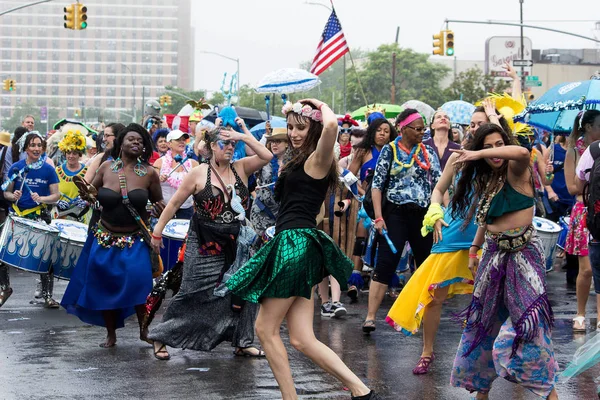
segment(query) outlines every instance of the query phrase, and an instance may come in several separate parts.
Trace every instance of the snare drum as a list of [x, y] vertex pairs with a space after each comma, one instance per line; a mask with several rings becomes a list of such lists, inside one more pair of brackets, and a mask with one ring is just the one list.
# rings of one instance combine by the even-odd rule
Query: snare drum
[[546, 262], [546, 270], [548, 271], [552, 269], [554, 258], [554, 253], [561, 232], [561, 228], [558, 224], [546, 219], [538, 217], [533, 217], [533, 225], [537, 231], [538, 236], [542, 241], [544, 248], [544, 255]]
[[178, 252], [186, 237], [190, 226], [190, 220], [174, 219], [167, 223], [162, 233], [164, 248], [161, 249], [161, 259], [162, 257], [165, 272], [171, 269], [178, 261]]
[[59, 230], [59, 240], [53, 252], [52, 261], [55, 276], [60, 279], [70, 280], [71, 275], [77, 263], [86, 240], [87, 240], [88, 226], [79, 222], [68, 220], [57, 219], [51, 221], [51, 225]]
[[9, 215], [5, 222], [4, 228], [0, 236], [0, 261], [16, 268], [31, 272], [42, 274], [48, 274], [51, 265], [53, 249], [58, 239], [59, 231], [55, 228], [44, 223], [18, 217], [13, 215]]
[[559, 220], [559, 224], [562, 230], [561, 230], [557, 243], [557, 247], [558, 247], [564, 251], [567, 236], [570, 224], [570, 218], [571, 217], [567, 216], [565, 217], [561, 217]]

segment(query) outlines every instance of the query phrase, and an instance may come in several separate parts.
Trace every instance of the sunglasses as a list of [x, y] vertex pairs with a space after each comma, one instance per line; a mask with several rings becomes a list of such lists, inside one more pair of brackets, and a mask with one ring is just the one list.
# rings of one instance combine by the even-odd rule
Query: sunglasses
[[236, 141], [232, 140], [219, 140], [217, 141], [221, 148], [222, 148], [226, 146], [230, 145], [234, 147], [235, 147], [236, 143]]
[[341, 128], [340, 131], [341, 134], [347, 134], [351, 133], [352, 129], [353, 128]]
[[411, 129], [419, 133], [421, 133], [425, 132], [426, 128], [424, 127], [415, 127], [408, 125], [406, 127]]
[[279, 144], [286, 143], [289, 141], [286, 139], [272, 139], [274, 140], [269, 140], [269, 143], [274, 144]]

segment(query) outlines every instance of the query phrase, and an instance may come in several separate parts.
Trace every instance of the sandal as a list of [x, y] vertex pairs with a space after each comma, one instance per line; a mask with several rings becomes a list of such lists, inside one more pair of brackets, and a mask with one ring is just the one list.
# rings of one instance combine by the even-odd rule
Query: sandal
[[435, 356], [433, 352], [430, 356], [420, 357], [420, 358], [416, 366], [413, 370], [413, 374], [418, 375], [427, 374], [429, 369], [431, 365], [435, 359]]
[[13, 289], [9, 287], [7, 289], [0, 291], [0, 307], [5, 304], [8, 299], [12, 294], [13, 293]]
[[362, 326], [362, 329], [364, 333], [369, 334], [374, 331], [376, 330], [375, 320], [365, 320]]
[[[156, 359], [165, 361], [170, 359], [170, 354], [168, 353], [166, 344], [162, 344], [158, 349], [154, 348], [154, 356]], [[160, 355], [161, 353], [167, 355]]]
[[46, 298], [44, 302], [44, 308], [53, 309], [58, 309], [60, 308], [60, 304], [52, 298]]
[[576, 316], [573, 320], [573, 331], [576, 332], [586, 332], [585, 320], [586, 320], [584, 316]]
[[[234, 350], [233, 353], [236, 356], [251, 357], [258, 358], [262, 358], [266, 357], [266, 355], [264, 351], [258, 348], [253, 346], [243, 348], [239, 347]], [[257, 353], [253, 352], [252, 349], [257, 350]]]

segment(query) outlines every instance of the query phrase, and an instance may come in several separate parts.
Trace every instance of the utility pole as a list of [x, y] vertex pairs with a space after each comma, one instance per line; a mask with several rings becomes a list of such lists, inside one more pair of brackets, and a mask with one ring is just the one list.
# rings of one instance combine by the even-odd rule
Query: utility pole
[[[521, 60], [525, 60], [524, 48], [524, 39], [523, 16], [523, 6], [524, 0], [519, 0], [520, 4], [520, 51], [521, 53], [520, 58]], [[525, 68], [523, 64], [521, 67], [521, 88], [522, 92], [524, 92], [526, 88], [525, 87]]]
[[[391, 104], [396, 104], [395, 91], [396, 93], [396, 52], [393, 52], [392, 57], [392, 76], [391, 97]], [[398, 25], [396, 32], [395, 42], [397, 46], [398, 45], [399, 39], [400, 28]]]

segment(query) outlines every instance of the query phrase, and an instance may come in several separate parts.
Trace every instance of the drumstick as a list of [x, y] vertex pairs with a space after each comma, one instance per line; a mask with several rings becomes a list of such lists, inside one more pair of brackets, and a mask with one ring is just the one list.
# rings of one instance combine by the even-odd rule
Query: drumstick
[[184, 159], [173, 169], [170, 172], [167, 176], [167, 178], [171, 176], [171, 174], [177, 170], [180, 166], [184, 166], [183, 167], [186, 172], [188, 172], [187, 168], [183, 165], [189, 158], [189, 156]]

